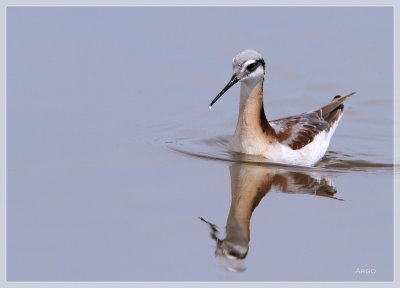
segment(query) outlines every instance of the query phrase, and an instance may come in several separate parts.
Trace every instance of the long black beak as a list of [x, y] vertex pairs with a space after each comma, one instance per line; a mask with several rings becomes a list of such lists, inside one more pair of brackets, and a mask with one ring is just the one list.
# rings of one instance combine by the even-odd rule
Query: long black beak
[[211, 109], [214, 103], [230, 88], [240, 80], [236, 76], [236, 74], [234, 74], [228, 83], [222, 90], [212, 101], [209, 106], [209, 109]]

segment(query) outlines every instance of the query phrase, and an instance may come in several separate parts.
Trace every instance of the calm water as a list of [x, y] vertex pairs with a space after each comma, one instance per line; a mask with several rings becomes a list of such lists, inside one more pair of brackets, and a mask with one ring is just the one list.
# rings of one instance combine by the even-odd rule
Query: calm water
[[[393, 21], [391, 8], [267, 8], [9, 8], [7, 15], [7, 273], [9, 281], [133, 281], [149, 280], [198, 281], [391, 281], [393, 276]], [[245, 48], [256, 49], [266, 57], [267, 69], [264, 100], [268, 118], [272, 119], [308, 111], [326, 103], [335, 95], [357, 91], [345, 104], [345, 113], [324, 159], [313, 168], [283, 166], [266, 163], [262, 158], [239, 155], [228, 151], [226, 144], [236, 125], [239, 86], [233, 88], [209, 111], [208, 104], [231, 77], [231, 58]], [[371, 269], [373, 274], [358, 273], [357, 269]]]

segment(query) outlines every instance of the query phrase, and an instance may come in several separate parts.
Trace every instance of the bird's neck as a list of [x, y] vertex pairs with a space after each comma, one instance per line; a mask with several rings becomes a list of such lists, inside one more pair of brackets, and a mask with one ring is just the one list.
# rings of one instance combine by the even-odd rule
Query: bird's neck
[[242, 251], [247, 251], [250, 239], [250, 220], [253, 212], [262, 199], [271, 188], [273, 184], [274, 174], [262, 168], [255, 166], [251, 166], [240, 164], [235, 164], [230, 167], [232, 197], [230, 210], [226, 225], [226, 236], [225, 240], [235, 245], [236, 248]]
[[274, 130], [270, 125], [265, 115], [263, 101], [263, 82], [264, 78], [256, 80], [250, 80], [242, 81], [241, 85], [240, 96], [239, 116], [235, 134], [240, 135], [245, 134], [249, 132], [257, 134], [261, 134], [270, 135], [274, 134]]

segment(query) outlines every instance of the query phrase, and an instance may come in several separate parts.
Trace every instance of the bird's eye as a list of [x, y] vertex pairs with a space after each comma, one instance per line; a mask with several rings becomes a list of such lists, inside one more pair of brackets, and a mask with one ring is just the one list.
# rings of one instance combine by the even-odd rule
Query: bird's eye
[[257, 65], [257, 63], [255, 62], [250, 64], [249, 64], [246, 69], [249, 71], [254, 71], [256, 69]]

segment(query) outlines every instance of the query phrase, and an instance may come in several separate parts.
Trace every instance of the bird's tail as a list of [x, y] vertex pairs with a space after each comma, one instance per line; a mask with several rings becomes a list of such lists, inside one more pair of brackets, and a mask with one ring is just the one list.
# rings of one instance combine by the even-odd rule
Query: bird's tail
[[347, 98], [355, 94], [355, 92], [353, 92], [343, 96], [339, 95], [335, 96], [330, 103], [322, 107], [317, 111], [324, 120], [327, 121], [329, 126], [330, 126], [338, 120], [338, 119], [343, 113], [344, 106], [343, 103]]

